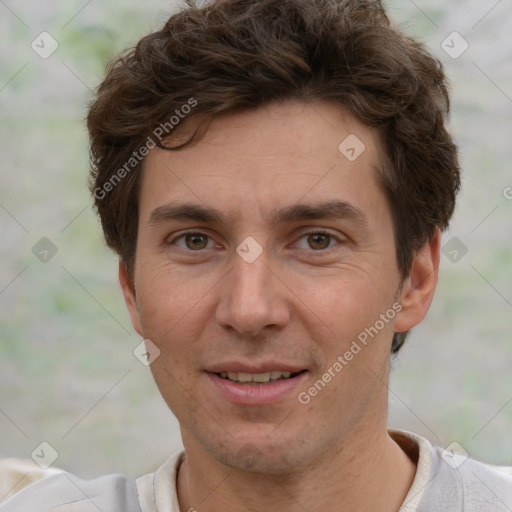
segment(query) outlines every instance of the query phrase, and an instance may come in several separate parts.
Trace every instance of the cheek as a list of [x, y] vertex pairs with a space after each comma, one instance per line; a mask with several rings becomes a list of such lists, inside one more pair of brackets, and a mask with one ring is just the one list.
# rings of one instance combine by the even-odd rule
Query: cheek
[[147, 338], [155, 337], [154, 343], [161, 344], [161, 338], [183, 319], [194, 303], [191, 295], [193, 288], [187, 286], [183, 279], [178, 279], [179, 273], [167, 268], [163, 265], [143, 265], [136, 277], [137, 305], [144, 334]]
[[[175, 369], [182, 361], [193, 359], [194, 353], [197, 348], [197, 343], [207, 323], [211, 321], [214, 309], [209, 297], [218, 281], [218, 276], [211, 275], [198, 277], [184, 276], [183, 272], [166, 264], [160, 265], [148, 265], [139, 274], [139, 286], [137, 290], [137, 303], [143, 334], [145, 338], [149, 339], [158, 346], [163, 357], [159, 359], [169, 367]], [[178, 370], [185, 371], [185, 367]]]
[[339, 270], [335, 273], [311, 280], [302, 279], [302, 286], [298, 287], [296, 292], [304, 306], [304, 318], [309, 308], [309, 318], [314, 319], [320, 319], [323, 325], [331, 331], [331, 338], [335, 335], [340, 336], [346, 340], [347, 336], [357, 336], [361, 330], [372, 325], [379, 319], [379, 315], [391, 307], [393, 300], [392, 288], [378, 282], [378, 276], [373, 275], [367, 270], [361, 267], [349, 266]]

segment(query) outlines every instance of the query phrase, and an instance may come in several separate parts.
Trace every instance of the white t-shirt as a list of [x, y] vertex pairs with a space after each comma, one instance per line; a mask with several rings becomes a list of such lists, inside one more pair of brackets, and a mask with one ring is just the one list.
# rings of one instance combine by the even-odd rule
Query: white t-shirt
[[[172, 456], [155, 472], [135, 479], [122, 475], [110, 475], [90, 480], [84, 480], [66, 472], [46, 477], [31, 484], [0, 505], [0, 512], [103, 512], [180, 512], [176, 490], [177, 471], [185, 453], [181, 451]], [[401, 447], [417, 461], [417, 471], [411, 488], [398, 512], [512, 512], [512, 475], [508, 475], [493, 467], [456, 453], [443, 451], [440, 447], [433, 446], [425, 438], [400, 430], [390, 430], [390, 434]]]

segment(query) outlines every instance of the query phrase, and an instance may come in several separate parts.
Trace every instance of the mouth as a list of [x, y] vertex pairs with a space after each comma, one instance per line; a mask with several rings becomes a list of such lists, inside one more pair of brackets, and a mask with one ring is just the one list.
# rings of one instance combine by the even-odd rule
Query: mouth
[[[292, 400], [297, 389], [303, 387], [308, 378], [309, 371], [305, 369], [300, 370], [296, 368], [276, 369], [268, 368], [243, 368], [246, 372], [236, 371], [229, 371], [222, 368], [216, 368], [212, 371], [207, 371], [206, 375], [210, 378], [212, 397], [217, 397], [236, 405], [252, 405], [257, 406], [268, 405], [288, 400]], [[243, 369], [234, 367], [230, 370]], [[253, 370], [252, 373], [246, 370]]]
[[214, 373], [219, 377], [234, 383], [249, 385], [263, 385], [279, 381], [292, 379], [307, 371], [305, 370], [295, 372], [276, 370], [262, 373], [227, 372], [226, 371]]

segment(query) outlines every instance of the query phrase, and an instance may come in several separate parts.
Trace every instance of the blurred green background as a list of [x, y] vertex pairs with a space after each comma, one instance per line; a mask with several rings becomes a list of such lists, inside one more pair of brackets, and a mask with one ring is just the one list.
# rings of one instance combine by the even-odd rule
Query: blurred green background
[[[55, 464], [86, 477], [108, 472], [125, 472], [135, 476], [153, 470], [181, 445], [177, 423], [159, 395], [150, 373], [131, 353], [140, 341], [131, 328], [117, 282], [117, 258], [104, 247], [101, 232], [87, 191], [88, 151], [84, 120], [93, 89], [99, 84], [108, 60], [147, 33], [159, 27], [178, 5], [171, 1], [70, 1], [63, 4], [7, 0], [0, 3], [0, 110], [1, 185], [0, 192], [0, 456], [28, 457], [41, 440], [51, 443], [60, 455]], [[412, 334], [396, 360], [390, 385], [390, 426], [412, 430], [443, 446], [455, 440], [474, 457], [496, 464], [512, 465], [512, 202], [503, 192], [512, 185], [512, 44], [510, 38], [512, 7], [509, 1], [386, 1], [390, 16], [408, 33], [420, 39], [443, 61], [453, 87], [451, 128], [462, 150], [463, 188], [450, 232], [444, 234], [444, 244], [457, 236], [468, 251], [457, 263], [443, 255], [439, 289], [428, 317]], [[43, 30], [49, 32], [60, 46], [51, 56], [43, 60], [30, 46]], [[470, 44], [462, 55], [454, 60], [440, 45], [455, 30]], [[32, 247], [45, 236], [57, 247], [57, 254], [44, 264], [32, 253]]]

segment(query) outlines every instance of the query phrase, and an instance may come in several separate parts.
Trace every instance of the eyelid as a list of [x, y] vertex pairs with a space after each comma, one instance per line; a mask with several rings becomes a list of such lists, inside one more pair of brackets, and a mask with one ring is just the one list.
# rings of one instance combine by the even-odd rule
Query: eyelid
[[[346, 237], [337, 235], [326, 229], [318, 227], [318, 228], [313, 227], [311, 228], [304, 228], [309, 230], [307, 231], [302, 231], [299, 237], [294, 243], [306, 236], [314, 234], [320, 234], [329, 236], [339, 243], [342, 243]], [[180, 232], [171, 238], [166, 238], [165, 243], [167, 245], [175, 244], [176, 241], [188, 235], [201, 235], [206, 237], [211, 241], [215, 242], [212, 236], [200, 229], [189, 229]], [[329, 248], [319, 250], [309, 249], [299, 249], [304, 251], [308, 251], [316, 253], [324, 253], [329, 251], [332, 247], [327, 247]], [[182, 249], [188, 252], [195, 252], [199, 253], [204, 251], [205, 249], [194, 250], [186, 249]]]
[[[319, 228], [308, 228], [308, 231], [303, 231], [298, 238], [297, 241], [301, 239], [306, 236], [316, 234], [326, 235], [330, 237], [339, 243], [342, 243], [346, 237], [342, 235], [338, 235], [324, 228], [317, 227]], [[307, 249], [299, 249], [301, 250], [310, 252], [315, 253], [320, 255], [320, 254], [329, 252], [334, 246], [329, 247], [321, 250]]]
[[[188, 235], [199, 235], [207, 237], [210, 240], [214, 242], [214, 240], [212, 236], [206, 232], [200, 229], [190, 229], [181, 231], [171, 237], [171, 236], [167, 237], [164, 241], [164, 245], [175, 245], [176, 241]], [[195, 251], [184, 249], [189, 251], [187, 252], [201, 252], [205, 249]]]

